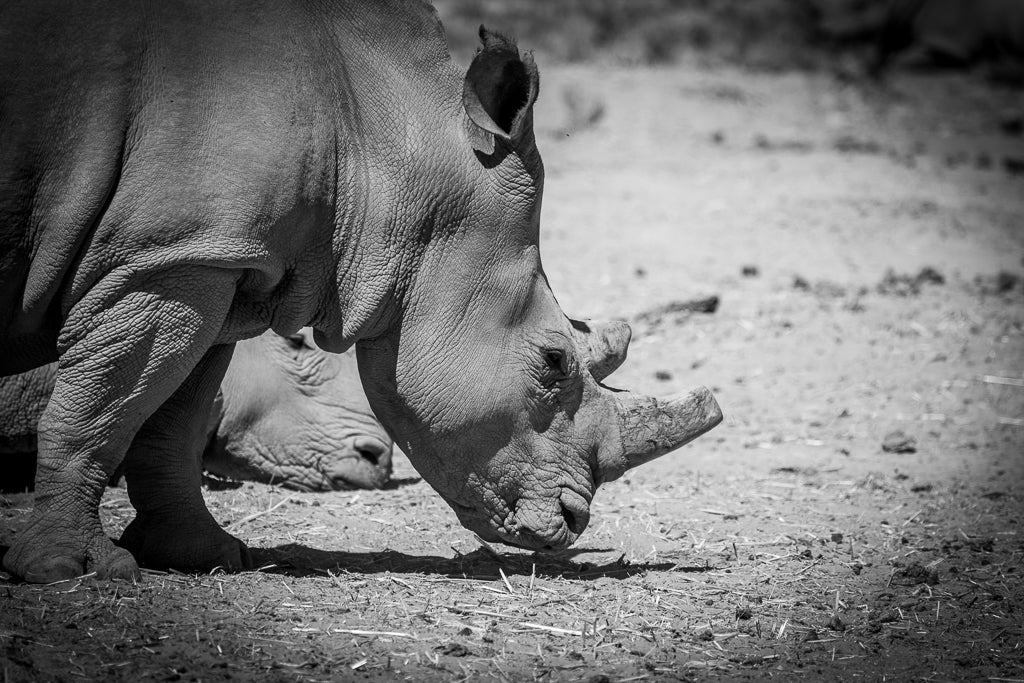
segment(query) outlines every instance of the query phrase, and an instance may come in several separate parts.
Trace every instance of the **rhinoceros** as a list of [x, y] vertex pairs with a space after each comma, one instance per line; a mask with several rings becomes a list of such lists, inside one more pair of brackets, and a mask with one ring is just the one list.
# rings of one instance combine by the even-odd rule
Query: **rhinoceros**
[[[481, 48], [465, 72], [453, 65], [439, 19], [431, 6], [419, 0], [287, 1], [194, 0], [114, 1], [16, 0], [0, 4], [0, 373], [12, 374], [57, 361], [54, 391], [40, 418], [34, 510], [3, 560], [8, 573], [43, 583], [95, 571], [99, 578], [137, 577], [141, 566], [190, 570], [250, 567], [248, 548], [218, 525], [202, 501], [199, 447], [234, 342], [271, 330], [286, 337], [309, 325], [318, 347], [338, 354], [355, 345], [361, 381], [374, 412], [426, 481], [482, 539], [530, 549], [564, 549], [588, 524], [589, 505], [599, 485], [704, 433], [721, 420], [720, 408], [706, 388], [663, 400], [606, 387], [596, 327], [571, 322], [557, 304], [541, 265], [538, 236], [544, 172], [531, 121], [540, 83], [535, 62], [510, 39], [481, 27]], [[122, 463], [135, 517], [115, 544], [103, 532], [97, 507], [106, 480]]]
[[[329, 354], [318, 349], [312, 341], [312, 331], [307, 328], [285, 339], [269, 331], [256, 338], [238, 342], [215, 402], [202, 458], [204, 470], [223, 477], [272, 483], [294, 490], [313, 491], [382, 487], [391, 475], [392, 442], [373, 415], [359, 381], [354, 352]], [[35, 464], [37, 423], [55, 383], [56, 364], [50, 364], [20, 375], [0, 378], [0, 461], [13, 464], [0, 473], [0, 490], [21, 490], [31, 485]]]

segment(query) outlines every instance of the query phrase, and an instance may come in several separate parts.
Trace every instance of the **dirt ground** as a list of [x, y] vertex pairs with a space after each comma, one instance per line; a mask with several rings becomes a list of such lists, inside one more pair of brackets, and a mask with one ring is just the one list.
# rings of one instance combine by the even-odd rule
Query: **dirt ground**
[[[393, 486], [385, 491], [297, 494], [254, 483], [206, 491], [213, 513], [257, 552], [259, 572], [198, 576], [149, 572], [138, 585], [84, 579], [47, 586], [21, 585], [0, 572], [0, 680], [5, 681], [386, 681], [522, 680], [599, 682], [705, 680], [1024, 681], [1024, 282], [1024, 150], [1022, 92], [994, 89], [967, 75], [896, 73], [882, 86], [852, 83], [821, 73], [754, 74], [729, 68], [592, 66], [548, 67], [542, 63], [542, 94], [536, 119], [547, 172], [543, 237], [545, 268], [565, 311], [575, 316], [627, 318], [635, 330], [629, 359], [609, 383], [664, 395], [705, 383], [714, 390], [727, 417], [721, 427], [690, 445], [602, 488], [594, 503], [590, 528], [572, 550], [551, 556], [481, 545], [400, 457]], [[30, 496], [0, 497], [0, 543], [8, 543], [27, 517]], [[124, 490], [111, 489], [102, 505], [109, 532], [116, 537], [132, 515]]]

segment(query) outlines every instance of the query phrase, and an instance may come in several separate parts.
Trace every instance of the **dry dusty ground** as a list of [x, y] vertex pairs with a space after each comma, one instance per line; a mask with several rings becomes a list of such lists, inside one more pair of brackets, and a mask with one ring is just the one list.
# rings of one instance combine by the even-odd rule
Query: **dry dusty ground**
[[[844, 84], [822, 74], [759, 74], [688, 67], [545, 69], [538, 121], [548, 171], [543, 241], [548, 274], [565, 310], [575, 315], [629, 318], [635, 330], [631, 356], [612, 383], [664, 395], [703, 383], [713, 387], [728, 417], [713, 433], [600, 491], [589, 529], [575, 549], [551, 557], [479, 545], [403, 459], [390, 491], [301, 495], [252, 484], [207, 493], [213, 512], [258, 551], [262, 571], [235, 575], [148, 574], [139, 586], [85, 579], [44, 587], [19, 584], [0, 573], [0, 681], [105, 680], [221, 681], [417, 680], [667, 681], [701, 679], [1024, 681], [1024, 547], [1021, 484], [1024, 479], [1024, 154], [1019, 93], [990, 90], [960, 76], [898, 75], [884, 88]], [[26, 517], [29, 497], [0, 497], [0, 543], [7, 543]], [[110, 490], [102, 510], [116, 536], [131, 515], [124, 491]], [[917, 442], [914, 452], [884, 452], [883, 440], [897, 429]], [[718, 295], [714, 313], [685, 312], [685, 302]]]

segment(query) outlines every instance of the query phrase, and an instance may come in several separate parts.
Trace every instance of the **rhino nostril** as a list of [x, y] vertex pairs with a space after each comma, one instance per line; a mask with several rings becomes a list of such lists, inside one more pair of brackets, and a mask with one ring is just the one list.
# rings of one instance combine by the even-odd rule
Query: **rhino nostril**
[[574, 492], [565, 489], [560, 497], [559, 502], [562, 516], [569, 531], [578, 536], [584, 531], [589, 522], [589, 505], [586, 499]]
[[378, 465], [390, 454], [391, 448], [380, 440], [368, 437], [359, 437], [354, 440], [353, 445], [354, 450], [364, 459], [374, 465]]
[[360, 456], [364, 459], [375, 465], [378, 463], [379, 453], [371, 450], [361, 449], [357, 449]]
[[562, 502], [561, 507], [562, 515], [568, 528], [571, 530], [575, 530], [577, 523], [575, 514], [568, 508]]

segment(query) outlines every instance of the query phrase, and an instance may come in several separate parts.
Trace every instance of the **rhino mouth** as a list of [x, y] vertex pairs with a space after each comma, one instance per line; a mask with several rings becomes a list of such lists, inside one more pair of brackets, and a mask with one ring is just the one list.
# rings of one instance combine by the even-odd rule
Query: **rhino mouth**
[[572, 545], [587, 527], [590, 517], [590, 499], [568, 488], [563, 488], [558, 495], [542, 498], [521, 498], [509, 507], [504, 515], [484, 512], [478, 508], [454, 502], [449, 502], [464, 527], [475, 532], [483, 541], [500, 543], [510, 546], [533, 551], [555, 551], [562, 550]]
[[357, 436], [343, 447], [343, 455], [336, 455], [326, 462], [321, 461], [320, 466], [323, 474], [333, 490], [366, 489], [382, 488], [387, 482], [392, 470], [392, 449], [391, 445], [379, 439], [368, 436]]

